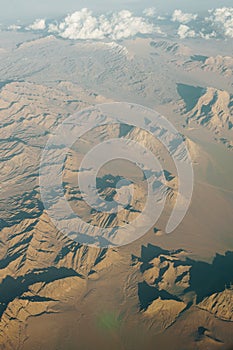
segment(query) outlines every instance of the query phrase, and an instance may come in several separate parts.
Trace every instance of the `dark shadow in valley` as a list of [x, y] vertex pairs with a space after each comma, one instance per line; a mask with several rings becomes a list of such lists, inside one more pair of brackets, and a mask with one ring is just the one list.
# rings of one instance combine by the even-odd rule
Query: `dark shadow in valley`
[[194, 55], [190, 57], [192, 61], [200, 62], [204, 63], [208, 58], [208, 56], [198, 55]]
[[200, 97], [205, 93], [206, 89], [198, 86], [194, 86], [178, 83], [177, 86], [177, 91], [178, 93], [185, 103], [186, 107], [186, 113], [192, 110], [196, 105]]
[[[81, 277], [81, 275], [76, 272], [72, 269], [64, 268], [49, 267], [49, 268], [41, 270], [35, 270], [23, 276], [15, 278], [8, 276], [4, 279], [0, 285], [0, 318], [1, 318], [9, 303], [13, 301], [14, 299], [19, 298], [26, 292], [28, 292], [31, 285], [41, 282], [45, 283], [49, 283], [66, 278], [71, 277]], [[39, 297], [35, 297], [39, 299], [33, 301], [45, 301]], [[22, 298], [25, 299], [25, 297]]]
[[143, 246], [142, 247], [141, 252], [141, 256], [139, 259], [140, 262], [142, 262], [140, 269], [142, 273], [144, 272], [152, 266], [150, 262], [153, 259], [158, 257], [162, 255], [171, 255], [178, 254], [184, 251], [185, 250], [180, 249], [171, 251], [163, 249], [157, 246], [154, 246], [150, 244], [149, 243], [147, 247]]
[[185, 261], [192, 266], [190, 273], [190, 286], [187, 291], [195, 291], [197, 298], [197, 302], [200, 302], [204, 298], [209, 296], [214, 293], [222, 292], [225, 288], [229, 288], [233, 282], [233, 252], [228, 251], [224, 255], [216, 254], [212, 264], [200, 261], [196, 261], [188, 259]]
[[[118, 185], [119, 181], [124, 179], [123, 177], [119, 176], [114, 176], [110, 174], [106, 175], [102, 176], [104, 177], [97, 177], [96, 181], [96, 185], [98, 192], [99, 190], [100, 195], [102, 195], [106, 201], [113, 201], [113, 199], [117, 192], [116, 191], [117, 183]], [[108, 189], [108, 188], [112, 190], [108, 195], [104, 194], [106, 195], [103, 194], [106, 189]]]
[[[140, 269], [142, 274], [153, 266], [152, 260], [159, 257], [161, 262], [166, 261], [170, 262], [171, 261], [175, 269], [180, 266], [189, 266], [191, 267], [176, 279], [175, 283], [179, 282], [185, 275], [189, 274], [189, 287], [184, 290], [184, 294], [191, 292], [194, 292], [196, 296], [196, 302], [199, 303], [205, 298], [215, 293], [223, 292], [227, 288], [231, 288], [233, 281], [233, 252], [227, 251], [224, 256], [217, 253], [211, 264], [201, 261], [196, 261], [186, 257], [186, 258], [177, 259], [177, 254], [184, 252], [182, 249], [171, 251], [165, 250], [159, 247], [155, 246], [149, 244], [147, 247], [142, 246], [141, 257], [137, 259], [141, 264]], [[145, 281], [138, 284], [138, 293], [140, 309], [145, 309], [155, 300], [159, 297], [162, 299], [166, 299], [181, 300], [174, 294], [170, 294], [163, 290], [158, 290], [158, 282], [161, 282], [164, 274], [169, 266], [160, 269], [159, 277], [155, 281], [153, 286], [148, 285]], [[136, 257], [132, 257], [133, 261], [136, 261]], [[191, 303], [189, 307], [193, 304]]]
[[5, 86], [15, 81], [13, 80], [7, 80], [5, 81], [0, 81], [0, 90]]
[[126, 124], [120, 124], [120, 130], [119, 137], [124, 137], [130, 133], [130, 130], [131, 132], [134, 128], [134, 126]]
[[36, 219], [40, 217], [44, 211], [44, 207], [42, 201], [38, 197], [38, 192], [35, 188], [32, 191], [26, 192], [22, 195], [13, 196], [8, 198], [7, 200], [2, 202], [2, 207], [7, 206], [15, 208], [9, 213], [12, 213], [8, 217], [0, 220], [0, 231], [6, 227], [12, 227], [12, 226], [20, 223], [24, 220], [31, 219]]
[[161, 298], [163, 300], [173, 300], [180, 301], [180, 299], [173, 295], [165, 291], [160, 291], [154, 287], [149, 285], [144, 281], [144, 282], [138, 284], [138, 294], [140, 302], [140, 310], [146, 310], [151, 303], [155, 300], [159, 298]]
[[[79, 253], [77, 252], [84, 246], [78, 243], [71, 240], [66, 245], [62, 247], [60, 251], [58, 253], [54, 261], [55, 263], [56, 264], [65, 259], [71, 252], [75, 258]], [[106, 256], [106, 254], [108, 250], [107, 248], [101, 248], [92, 247], [91, 249], [98, 249], [99, 252], [93, 265], [94, 266], [95, 266], [101, 262], [102, 261], [103, 261]], [[85, 255], [87, 254], [89, 249], [90, 249], [88, 246], [85, 246], [83, 254]]]
[[[4, 259], [0, 260], [0, 270], [5, 268], [12, 262], [23, 256], [24, 251], [26, 245], [30, 245], [29, 244], [32, 239], [32, 236], [31, 236], [27, 238], [18, 242], [19, 243], [15, 244], [9, 253]], [[16, 252], [12, 254], [11, 255], [11, 251], [13, 251], [16, 250]], [[22, 247], [22, 249], [18, 249], [20, 248], [21, 245]], [[0, 301], [1, 299], [1, 294], [0, 296]]]

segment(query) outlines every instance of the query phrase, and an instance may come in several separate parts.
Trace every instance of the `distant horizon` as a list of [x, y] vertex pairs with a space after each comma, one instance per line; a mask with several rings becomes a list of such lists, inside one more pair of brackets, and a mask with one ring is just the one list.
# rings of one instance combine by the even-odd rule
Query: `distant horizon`
[[195, 2], [188, 2], [185, 0], [167, 0], [166, 2], [159, 0], [160, 1], [145, 0], [143, 3], [138, 0], [131, 0], [125, 1], [123, 0], [115, 1], [111, 4], [105, 0], [90, 0], [86, 1], [82, 0], [74, 1], [76, 0], [68, 0], [65, 2], [58, 2], [54, 0], [47, 1], [43, 0], [39, 2], [36, 0], [21, 0], [20, 2], [16, 0], [11, 0], [11, 2], [4, 0], [0, 0], [0, 6], [4, 9], [0, 14], [0, 23], [9, 22], [19, 20], [21, 21], [26, 20], [35, 19], [39, 17], [52, 18], [65, 15], [84, 8], [88, 8], [96, 12], [103, 11], [115, 11], [125, 9], [133, 11], [136, 13], [141, 11], [147, 7], [155, 7], [161, 14], [165, 13], [171, 13], [176, 9], [180, 9], [184, 11], [197, 12], [203, 12], [213, 8], [224, 7], [232, 7], [232, 1], [228, 0], [221, 1], [217, 0], [213, 1], [207, 0], [203, 3], [199, 0]]

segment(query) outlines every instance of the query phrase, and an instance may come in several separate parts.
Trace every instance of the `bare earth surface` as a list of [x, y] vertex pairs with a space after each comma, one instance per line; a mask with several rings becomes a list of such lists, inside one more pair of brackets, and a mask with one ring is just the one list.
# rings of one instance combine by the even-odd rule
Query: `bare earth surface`
[[[123, 41], [119, 44], [106, 42], [75, 42], [54, 37], [42, 37], [28, 33], [0, 32], [1, 41], [0, 54], [0, 146], [1, 150], [0, 229], [0, 349], [10, 350], [69, 349], [121, 349], [129, 350], [146, 349], [203, 350], [228, 349], [233, 343], [233, 214], [233, 152], [233, 60], [230, 45], [219, 42], [214, 49], [201, 41], [173, 42], [158, 38], [141, 38]], [[163, 184], [167, 195], [167, 202], [161, 218], [145, 236], [127, 246], [108, 249], [83, 246], [69, 239], [56, 229], [43, 207], [40, 195], [39, 172], [41, 154], [49, 136], [70, 115], [85, 108], [109, 101], [121, 101], [137, 103], [155, 109], [167, 117], [183, 135], [192, 158], [195, 176], [193, 198], [185, 219], [172, 234], [165, 234], [165, 227], [177, 195], [178, 178], [175, 167], [164, 147], [141, 129], [131, 128], [122, 135], [119, 126], [104, 127], [96, 133], [91, 131], [70, 152], [66, 160], [64, 175], [64, 191], [74, 211], [80, 214], [84, 220], [100, 227], [112, 227], [134, 219], [145, 205], [146, 189], [142, 174], [133, 166], [120, 161], [109, 163], [99, 173], [100, 193], [104, 198], [117, 196], [114, 186], [120, 176], [134, 181], [134, 197], [128, 208], [113, 217], [105, 213], [93, 213], [83, 200], [76, 182], [77, 168], [85, 152], [99, 142], [112, 137], [124, 137], [134, 140], [150, 149], [161, 160], [166, 180]]]

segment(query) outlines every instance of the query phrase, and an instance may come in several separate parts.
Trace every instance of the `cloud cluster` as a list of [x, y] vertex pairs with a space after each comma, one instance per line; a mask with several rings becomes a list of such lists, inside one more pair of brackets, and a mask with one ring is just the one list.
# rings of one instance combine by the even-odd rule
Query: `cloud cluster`
[[143, 12], [144, 16], [149, 17], [155, 17], [157, 12], [156, 8], [152, 7], [150, 8], [146, 8]]
[[21, 29], [21, 26], [19, 25], [13, 24], [9, 26], [8, 27], [7, 29], [11, 31], [17, 31]]
[[189, 38], [193, 38], [196, 37], [196, 34], [194, 30], [190, 29], [190, 27], [186, 25], [183, 25], [183, 24], [179, 26], [177, 34], [178, 34], [181, 39]]
[[212, 21], [214, 25], [220, 29], [218, 30], [222, 30], [224, 35], [227, 37], [233, 38], [233, 8], [232, 8], [222, 7], [224, 8], [219, 8], [215, 10], [210, 11], [211, 15], [211, 16], [205, 19], [208, 21]]
[[156, 31], [159, 32], [159, 28], [153, 27], [155, 26], [142, 17], [136, 17], [129, 11], [125, 10], [115, 13], [108, 17], [104, 15], [101, 15], [97, 17], [93, 15], [92, 11], [85, 8], [72, 14], [67, 16], [62, 22], [49, 25], [49, 33], [56, 33], [60, 36], [67, 39], [76, 39], [84, 40], [88, 39], [101, 40], [107, 38], [114, 40], [119, 40], [128, 38], [140, 34], [151, 34]]
[[34, 30], [45, 30], [46, 28], [46, 23], [45, 19], [36, 19], [34, 23], [30, 25], [29, 25], [27, 29]]
[[[233, 38], [233, 8], [222, 7], [213, 10], [209, 10], [209, 14], [206, 18], [194, 14], [188, 13], [184, 13], [180, 10], [175, 10], [172, 16], [172, 21], [181, 23], [177, 31], [178, 36], [182, 39], [189, 38], [199, 37], [207, 40], [213, 38]], [[192, 22], [189, 24], [187, 23]]]
[[218, 38], [233, 38], [233, 7], [223, 7], [208, 11], [208, 17], [198, 14], [186, 13], [177, 8], [172, 15], [160, 16], [154, 7], [150, 7], [145, 9], [141, 15], [136, 16], [128, 10], [124, 10], [110, 14], [102, 14], [97, 16], [91, 11], [85, 8], [79, 11], [74, 12], [58, 22], [54, 20], [53, 22], [43, 19], [37, 19], [35, 22], [28, 26], [11, 25], [7, 30], [25, 30], [42, 31], [48, 34], [55, 34], [65, 39], [82, 40], [103, 40], [108, 39], [112, 41], [116, 41], [142, 35], [167, 35], [160, 30], [159, 22], [163, 27], [163, 31], [167, 29], [168, 35], [179, 36], [181, 39], [198, 37], [203, 39]]
[[172, 21], [174, 22], [178, 22], [184, 24], [186, 24], [193, 20], [196, 20], [198, 16], [196, 15], [198, 14], [184, 13], [180, 10], [178, 9], [176, 10], [175, 10], [172, 16]]

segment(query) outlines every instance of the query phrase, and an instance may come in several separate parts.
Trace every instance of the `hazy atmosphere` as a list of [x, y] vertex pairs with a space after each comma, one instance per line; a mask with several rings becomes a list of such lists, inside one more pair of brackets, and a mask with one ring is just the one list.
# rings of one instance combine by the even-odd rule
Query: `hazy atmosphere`
[[186, 11], [196, 11], [200, 12], [217, 7], [232, 6], [232, 0], [222, 0], [224, 1], [214, 0], [197, 1], [177, 0], [155, 1], [147, 0], [143, 1], [135, 0], [124, 1], [120, 0], [116, 1], [92, 0], [69, 0], [65, 1], [47, 0], [13, 0], [9, 1], [5, 0], [1, 0], [0, 3], [1, 9], [0, 20], [5, 21], [9, 21], [17, 19], [27, 19], [36, 18], [40, 16], [50, 17], [63, 15], [85, 8], [91, 9], [97, 12], [104, 11], [109, 11], [123, 9], [128, 9], [136, 12], [148, 7], [154, 7], [163, 13], [166, 12], [170, 13], [177, 8], [180, 8]]
[[0, 0], [0, 297], [0, 349], [9, 350], [156, 350], [233, 350], [233, 83], [233, 1], [175, 1], [111, 1]]

